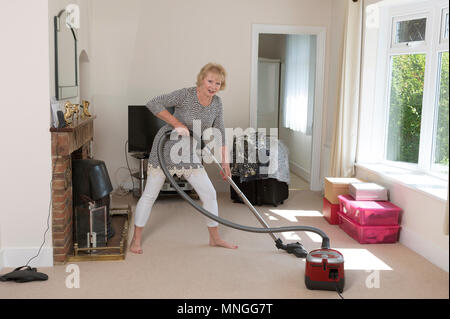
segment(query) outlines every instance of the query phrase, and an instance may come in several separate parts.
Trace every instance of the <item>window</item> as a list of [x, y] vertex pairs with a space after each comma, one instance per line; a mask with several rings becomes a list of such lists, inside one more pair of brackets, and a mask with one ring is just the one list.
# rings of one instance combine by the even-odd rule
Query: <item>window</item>
[[449, 80], [449, 51], [439, 53], [439, 84], [438, 88], [436, 113], [436, 125], [434, 129], [434, 135], [433, 170], [441, 172], [448, 172], [449, 160], [449, 92], [448, 88]]
[[393, 27], [394, 25], [393, 39], [394, 45], [409, 45], [415, 42], [424, 42], [425, 40], [426, 27], [427, 17], [422, 17], [424, 18], [408, 19], [406, 20], [394, 19]]
[[391, 81], [389, 112], [389, 119], [387, 143], [386, 156], [387, 160], [411, 163], [418, 163], [421, 125], [423, 93], [424, 87], [425, 63], [425, 54], [405, 54], [401, 55], [396, 55], [391, 57]]
[[448, 86], [449, 82], [448, 26], [449, 22], [448, 5], [441, 1], [433, 0], [427, 7], [413, 8], [409, 6], [392, 10], [388, 16], [391, 23], [390, 32], [390, 38], [387, 55], [389, 65], [385, 80], [386, 86], [386, 114], [384, 159], [388, 162], [395, 165], [401, 164], [448, 178], [449, 156], [449, 95]]

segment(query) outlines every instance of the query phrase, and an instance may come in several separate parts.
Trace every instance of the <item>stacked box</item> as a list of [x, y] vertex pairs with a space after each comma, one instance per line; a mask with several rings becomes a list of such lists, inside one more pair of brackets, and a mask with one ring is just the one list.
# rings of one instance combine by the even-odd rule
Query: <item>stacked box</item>
[[327, 177], [324, 184], [325, 192], [323, 200], [323, 215], [326, 220], [331, 224], [335, 225], [339, 224], [339, 219], [338, 215], [339, 209], [339, 201], [338, 196], [348, 194], [349, 190], [349, 185], [352, 183], [363, 183], [363, 181], [355, 178], [335, 178]]
[[362, 244], [389, 243], [393, 243], [397, 242], [400, 228], [399, 222], [402, 209], [388, 201], [379, 201], [367, 200], [369, 201], [356, 200], [350, 195], [339, 195], [338, 197], [340, 204], [338, 215], [339, 217], [339, 226], [350, 236]]
[[332, 204], [339, 204], [338, 195], [345, 195], [349, 193], [349, 185], [353, 183], [361, 183], [365, 182], [356, 178], [334, 178], [326, 177], [324, 185], [325, 192], [324, 197]]
[[324, 218], [329, 222], [327, 223], [334, 225], [338, 225], [339, 223], [339, 218], [338, 213], [340, 209], [340, 205], [338, 204], [331, 204], [324, 196], [323, 201], [323, 214]]
[[362, 226], [353, 221], [344, 214], [340, 212], [338, 213], [340, 221], [339, 226], [350, 236], [361, 244], [393, 243], [397, 242], [399, 233], [400, 227], [399, 225], [375, 226]]
[[388, 201], [388, 196], [387, 189], [377, 184], [373, 183], [353, 183], [349, 185], [349, 193], [355, 200], [359, 200], [363, 201], [365, 200], [384, 201]]
[[356, 200], [350, 195], [340, 195], [339, 198], [340, 204], [339, 211], [343, 214], [360, 225], [370, 225], [374, 226], [393, 225], [398, 225], [400, 214], [402, 210], [391, 202], [387, 201], [364, 201]]

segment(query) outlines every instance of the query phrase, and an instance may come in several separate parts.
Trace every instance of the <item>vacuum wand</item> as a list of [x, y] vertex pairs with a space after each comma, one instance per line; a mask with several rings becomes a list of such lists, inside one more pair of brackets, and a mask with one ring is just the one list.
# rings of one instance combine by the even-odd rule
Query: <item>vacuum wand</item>
[[[276, 241], [281, 242], [271, 233], [276, 233], [296, 231], [307, 231], [315, 233], [322, 237], [322, 248], [330, 248], [330, 241], [327, 235], [321, 230], [317, 228], [308, 226], [289, 226], [272, 228], [268, 227], [266, 223], [230, 178], [227, 179], [232, 182], [233, 188], [239, 190], [237, 194], [241, 194], [248, 207], [253, 207], [252, 211], [260, 222], [265, 228], [261, 228], [241, 225], [222, 218], [217, 216], [200, 206], [188, 195], [180, 188], [172, 175], [167, 168], [163, 154], [163, 147], [168, 139], [168, 134], [169, 136], [172, 130], [169, 130], [163, 134], [158, 142], [158, 150], [157, 155], [162, 171], [182, 198], [186, 200], [191, 206], [204, 215], [209, 218], [228, 227], [244, 231], [258, 233], [270, 233]], [[200, 139], [193, 134], [194, 139], [201, 141]], [[221, 164], [213, 157], [219, 165], [222, 171]], [[277, 248], [281, 248], [279, 246], [277, 243]]]
[[[261, 224], [263, 226], [266, 228], [269, 228], [269, 226], [253, 206], [243, 193], [230, 177], [231, 176], [226, 176], [227, 181], [233, 188], [249, 208]], [[223, 171], [222, 167], [220, 163], [213, 155], [210, 150], [207, 146], [205, 146], [204, 150], [207, 150], [208, 154], [213, 160], [214, 161], [221, 171]], [[278, 239], [273, 233], [269, 233], [275, 242]]]

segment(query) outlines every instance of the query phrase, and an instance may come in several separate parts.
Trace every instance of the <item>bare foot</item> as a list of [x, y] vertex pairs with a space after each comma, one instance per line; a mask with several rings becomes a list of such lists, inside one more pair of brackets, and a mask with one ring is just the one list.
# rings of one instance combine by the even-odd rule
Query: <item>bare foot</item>
[[210, 238], [210, 243], [209, 241], [210, 246], [222, 247], [232, 249], [236, 249], [239, 247], [236, 245], [234, 245], [227, 242], [219, 238], [217, 239]]
[[141, 246], [141, 242], [143, 227], [141, 227], [135, 226], [135, 230], [134, 233], [130, 247], [130, 251], [136, 254], [143, 254], [143, 251]]
[[130, 246], [130, 250], [132, 253], [139, 254], [143, 254], [143, 251], [141, 247], [140, 243], [139, 243], [135, 240], [133, 240]]

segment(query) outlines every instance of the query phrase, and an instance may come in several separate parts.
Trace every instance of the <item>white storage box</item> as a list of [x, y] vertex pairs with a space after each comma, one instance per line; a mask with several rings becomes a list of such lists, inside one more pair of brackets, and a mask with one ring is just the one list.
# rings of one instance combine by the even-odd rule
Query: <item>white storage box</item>
[[353, 183], [349, 185], [349, 193], [355, 200], [359, 201], [363, 200], [380, 201], [388, 201], [388, 194], [387, 189], [377, 184], [373, 183]]

